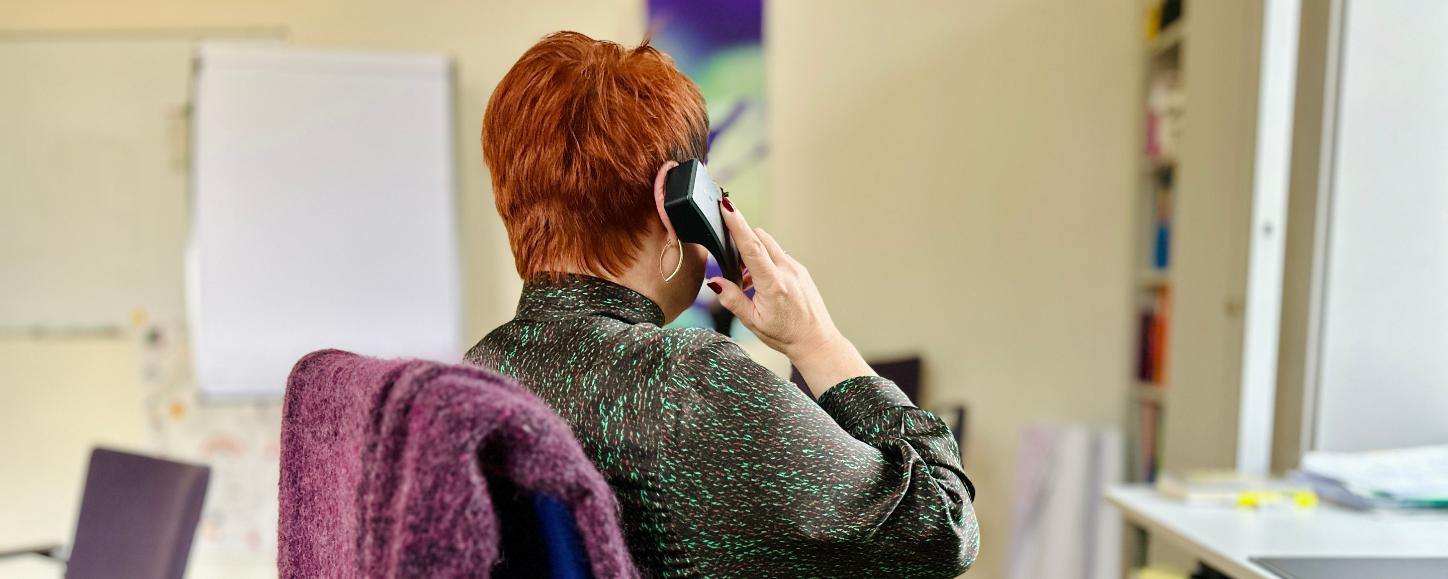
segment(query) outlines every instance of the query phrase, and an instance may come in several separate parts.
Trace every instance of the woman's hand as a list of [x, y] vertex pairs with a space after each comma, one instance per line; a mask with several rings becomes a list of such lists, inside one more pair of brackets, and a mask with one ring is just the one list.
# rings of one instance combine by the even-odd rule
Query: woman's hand
[[762, 229], [753, 229], [725, 197], [723, 217], [748, 272], [744, 281], [747, 287], [751, 282], [756, 292], [752, 301], [738, 285], [720, 277], [710, 278], [708, 286], [720, 296], [721, 303], [768, 346], [786, 355], [799, 370], [817, 396], [845, 379], [874, 374], [855, 348], [836, 328], [813, 281], [805, 267], [784, 251], [773, 237]]

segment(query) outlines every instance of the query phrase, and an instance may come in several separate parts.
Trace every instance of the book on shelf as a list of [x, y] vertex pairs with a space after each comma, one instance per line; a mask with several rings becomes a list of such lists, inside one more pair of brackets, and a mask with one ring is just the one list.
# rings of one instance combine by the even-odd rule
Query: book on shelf
[[1141, 441], [1138, 460], [1144, 482], [1152, 483], [1156, 481], [1159, 462], [1158, 457], [1158, 444], [1159, 418], [1161, 409], [1157, 403], [1143, 400], [1140, 404], [1140, 415]]
[[1179, 23], [1184, 13], [1184, 0], [1163, 0], [1149, 4], [1147, 9], [1146, 28], [1146, 37], [1149, 41], [1157, 38], [1162, 32]]
[[1144, 383], [1149, 383], [1159, 387], [1164, 385], [1166, 376], [1165, 372], [1170, 311], [1170, 286], [1163, 285], [1153, 289], [1151, 304], [1142, 310], [1139, 321], [1137, 378]]
[[1170, 246], [1172, 223], [1172, 204], [1173, 198], [1171, 184], [1171, 170], [1157, 175], [1158, 184], [1152, 196], [1153, 216], [1151, 266], [1158, 270], [1166, 270], [1170, 264]]
[[1148, 310], [1142, 312], [1140, 316], [1138, 348], [1138, 367], [1137, 378], [1143, 383], [1149, 383], [1153, 374], [1153, 358], [1150, 340], [1146, 337], [1151, 335], [1154, 324], [1154, 314]]
[[1154, 344], [1152, 351], [1154, 360], [1152, 382], [1160, 386], [1166, 383], [1166, 372], [1168, 325], [1170, 317], [1170, 287], [1163, 286], [1157, 290], [1157, 307], [1154, 319], [1153, 336]]

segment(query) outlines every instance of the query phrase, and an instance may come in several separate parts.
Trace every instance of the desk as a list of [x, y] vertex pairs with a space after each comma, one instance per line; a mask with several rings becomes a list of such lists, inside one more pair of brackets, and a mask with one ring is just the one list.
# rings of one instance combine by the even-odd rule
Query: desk
[[1290, 509], [1257, 511], [1227, 507], [1191, 506], [1161, 496], [1145, 484], [1114, 487], [1107, 493], [1106, 500], [1118, 508], [1128, 523], [1174, 543], [1205, 563], [1237, 579], [1277, 579], [1276, 575], [1247, 559], [1266, 556], [1346, 557], [1448, 557], [1448, 516], [1437, 514], [1355, 512], [1327, 504], [1311, 510]]

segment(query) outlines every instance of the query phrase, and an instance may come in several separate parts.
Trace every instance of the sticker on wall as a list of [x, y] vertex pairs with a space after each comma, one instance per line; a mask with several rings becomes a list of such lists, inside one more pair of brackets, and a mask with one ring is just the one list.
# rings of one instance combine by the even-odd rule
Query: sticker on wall
[[212, 473], [196, 541], [196, 556], [265, 560], [275, 553], [281, 399], [267, 399], [243, 403], [201, 404], [189, 364], [183, 326], [158, 322], [138, 313], [132, 321], [140, 356], [140, 374], [147, 393], [147, 416], [152, 448], [162, 457], [211, 466]]

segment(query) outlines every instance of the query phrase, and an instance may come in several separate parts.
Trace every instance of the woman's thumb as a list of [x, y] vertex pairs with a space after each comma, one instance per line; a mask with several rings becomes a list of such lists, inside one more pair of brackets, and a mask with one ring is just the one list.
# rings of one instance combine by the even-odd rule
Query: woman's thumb
[[732, 282], [722, 277], [714, 277], [709, 280], [707, 285], [718, 295], [720, 303], [751, 330], [755, 325], [753, 302], [747, 297], [742, 289]]

